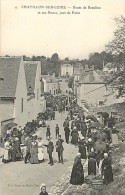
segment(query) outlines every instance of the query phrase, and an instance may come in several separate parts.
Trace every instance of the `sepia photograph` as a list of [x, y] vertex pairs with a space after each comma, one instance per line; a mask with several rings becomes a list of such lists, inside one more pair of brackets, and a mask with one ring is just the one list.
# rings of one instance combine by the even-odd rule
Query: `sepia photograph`
[[1, 0], [0, 3], [0, 195], [112, 195], [125, 195], [125, 0], [34, 0]]

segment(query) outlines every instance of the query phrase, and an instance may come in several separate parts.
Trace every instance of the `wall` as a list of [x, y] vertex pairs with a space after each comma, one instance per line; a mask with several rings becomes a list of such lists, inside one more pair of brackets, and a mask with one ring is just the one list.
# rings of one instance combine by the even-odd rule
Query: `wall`
[[67, 64], [65, 64], [61, 66], [61, 76], [63, 76], [67, 75], [67, 71], [70, 76], [74, 75], [73, 74], [73, 65]]
[[40, 105], [41, 91], [41, 80], [40, 82], [41, 78], [41, 69], [40, 62], [38, 62], [36, 76], [35, 85], [34, 94], [35, 92], [34, 106], [34, 118], [32, 119], [36, 119], [37, 118], [37, 114], [41, 111], [40, 109]]
[[103, 101], [105, 100], [106, 90], [105, 85], [103, 84], [81, 84], [79, 88], [79, 91], [77, 97], [78, 95], [78, 102], [80, 106], [82, 106], [81, 101], [81, 100], [85, 100], [89, 105], [97, 105], [100, 100], [104, 100]]
[[[15, 122], [23, 127], [27, 122], [28, 116], [28, 112], [27, 97], [27, 92], [26, 81], [24, 69], [24, 64], [21, 62], [20, 68], [18, 76], [18, 79], [16, 91], [15, 107]], [[21, 112], [21, 103], [22, 105], [21, 101], [22, 101], [21, 99], [23, 98], [23, 112]]]
[[7, 122], [6, 123], [7, 119], [9, 122], [9, 120], [14, 118], [14, 100], [1, 100], [0, 98], [0, 136], [2, 134], [3, 137], [3, 129]]

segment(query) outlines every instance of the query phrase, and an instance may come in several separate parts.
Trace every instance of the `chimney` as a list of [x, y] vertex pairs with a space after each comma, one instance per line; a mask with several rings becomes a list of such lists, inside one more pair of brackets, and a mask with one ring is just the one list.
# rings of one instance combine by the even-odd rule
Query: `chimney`
[[89, 71], [89, 82], [93, 82], [94, 80], [93, 70], [91, 68]]

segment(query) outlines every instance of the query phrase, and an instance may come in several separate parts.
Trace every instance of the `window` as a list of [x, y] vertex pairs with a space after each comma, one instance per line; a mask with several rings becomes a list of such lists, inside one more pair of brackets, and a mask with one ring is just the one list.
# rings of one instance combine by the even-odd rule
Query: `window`
[[23, 98], [21, 98], [21, 114], [23, 111], [23, 105], [24, 101], [23, 103]]

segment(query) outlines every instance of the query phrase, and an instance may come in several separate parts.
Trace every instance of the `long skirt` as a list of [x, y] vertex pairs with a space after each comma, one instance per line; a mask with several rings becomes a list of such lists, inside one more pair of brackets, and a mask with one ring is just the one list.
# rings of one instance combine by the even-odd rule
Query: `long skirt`
[[80, 169], [77, 169], [77, 165], [74, 165], [72, 171], [70, 181], [71, 184], [76, 185], [82, 185], [84, 182], [84, 175], [83, 169], [82, 165]]
[[38, 160], [40, 161], [44, 160], [44, 157], [43, 148], [38, 148]]
[[73, 144], [77, 144], [78, 142], [78, 136], [75, 134], [72, 135], [71, 143]]
[[30, 162], [32, 164], [38, 164], [38, 153], [31, 153]]
[[5, 160], [9, 161], [11, 158], [11, 154], [10, 150], [6, 149], [4, 151], [4, 160]]
[[108, 184], [113, 181], [113, 176], [112, 167], [106, 167], [108, 168], [104, 169], [104, 184]]
[[89, 175], [93, 174], [96, 175], [96, 160], [92, 158], [91, 157], [88, 161], [88, 175]]

